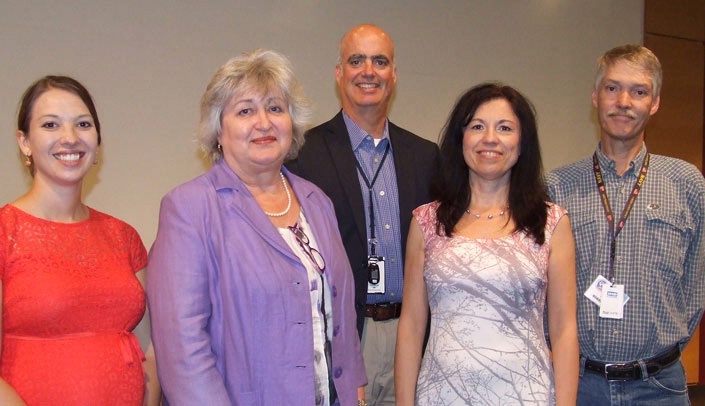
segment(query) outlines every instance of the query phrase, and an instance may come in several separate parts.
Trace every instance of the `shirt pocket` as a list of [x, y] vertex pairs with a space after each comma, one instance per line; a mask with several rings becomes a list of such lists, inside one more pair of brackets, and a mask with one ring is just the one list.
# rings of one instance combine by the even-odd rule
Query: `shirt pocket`
[[679, 279], [683, 276], [685, 257], [692, 234], [692, 224], [686, 213], [677, 209], [671, 210], [650, 210], [646, 212], [646, 235], [641, 238], [643, 252], [646, 258], [645, 266], [655, 273], [661, 273], [664, 282], [671, 278]]

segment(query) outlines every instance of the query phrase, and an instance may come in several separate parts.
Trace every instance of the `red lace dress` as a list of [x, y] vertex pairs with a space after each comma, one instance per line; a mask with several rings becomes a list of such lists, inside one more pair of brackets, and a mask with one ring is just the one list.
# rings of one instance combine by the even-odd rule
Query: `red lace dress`
[[92, 209], [88, 220], [70, 224], [52, 222], [32, 216], [10, 205], [0, 208], [0, 278], [2, 282], [2, 350], [0, 358], [0, 374], [18, 393], [28, 405], [141, 405], [144, 394], [143, 356], [135, 336], [130, 332], [142, 318], [145, 310], [145, 294], [135, 274], [147, 264], [146, 250], [137, 232], [124, 222]]

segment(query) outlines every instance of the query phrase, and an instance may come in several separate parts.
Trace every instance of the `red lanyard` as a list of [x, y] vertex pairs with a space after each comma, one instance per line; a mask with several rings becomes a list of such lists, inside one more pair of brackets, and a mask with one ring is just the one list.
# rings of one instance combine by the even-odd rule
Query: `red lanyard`
[[593, 166], [594, 174], [601, 200], [610, 229], [610, 232], [612, 237], [610, 245], [610, 258], [608, 279], [612, 283], [614, 283], [615, 274], [614, 265], [616, 250], [616, 238], [625, 225], [627, 219], [643, 184], [648, 170], [650, 155], [647, 151], [638, 177], [622, 212], [620, 219], [615, 229], [614, 216], [609, 201], [603, 177], [597, 157], [597, 152], [593, 156]]

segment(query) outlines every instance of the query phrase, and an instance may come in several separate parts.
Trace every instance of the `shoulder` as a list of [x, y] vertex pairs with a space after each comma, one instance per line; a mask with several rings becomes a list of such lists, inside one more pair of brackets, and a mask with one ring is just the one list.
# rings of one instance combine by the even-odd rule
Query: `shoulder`
[[433, 150], [437, 149], [437, 144], [431, 141], [419, 136], [412, 132], [400, 127], [389, 121], [388, 126], [390, 135], [393, 143], [395, 138], [396, 139], [401, 141], [410, 146], [426, 150]]
[[210, 199], [216, 192], [219, 177], [223, 176], [216, 173], [216, 165], [214, 165], [209, 171], [179, 185], [176, 186], [167, 192], [162, 199], [162, 203], [167, 202], [179, 202], [184, 205], [196, 205]]
[[560, 219], [568, 213], [566, 209], [554, 203], [550, 202], [546, 202], [547, 212], [547, 220], [548, 218], [547, 224], [553, 223], [553, 225], [557, 224]]
[[548, 193], [552, 201], [563, 204], [567, 198], [575, 193], [576, 191], [584, 189], [588, 185], [593, 183], [592, 158], [585, 158], [585, 159], [566, 165], [560, 167], [549, 172], [546, 176], [545, 181]]
[[669, 179], [673, 182], [679, 184], [695, 192], [701, 193], [705, 192], [705, 179], [699, 169], [692, 164], [680, 159], [656, 154], [651, 154], [651, 160], [649, 168], [649, 172]]
[[340, 133], [343, 131], [347, 131], [346, 129], [344, 120], [342, 116], [342, 112], [338, 112], [334, 117], [329, 120], [318, 125], [313, 127], [306, 131], [305, 135], [306, 141], [319, 139], [328, 133]]
[[586, 158], [560, 167], [559, 167], [549, 172], [546, 177], [546, 181], [549, 186], [557, 186], [566, 183], [570, 183], [577, 177], [581, 177], [586, 174], [591, 174], [592, 166], [592, 158]]
[[413, 210], [413, 215], [417, 220], [420, 224], [433, 223], [435, 224], [436, 220], [437, 212], [440, 202], [438, 201], [435, 201], [422, 205]]
[[90, 215], [89, 222], [98, 227], [111, 230], [125, 236], [139, 238], [139, 235], [135, 228], [126, 222], [118, 218], [90, 207], [89, 206]]

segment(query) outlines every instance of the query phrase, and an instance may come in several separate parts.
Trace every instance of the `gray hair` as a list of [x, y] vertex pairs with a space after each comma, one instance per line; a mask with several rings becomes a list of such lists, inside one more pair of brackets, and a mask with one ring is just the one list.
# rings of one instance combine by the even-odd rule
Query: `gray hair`
[[284, 160], [295, 159], [304, 142], [304, 134], [312, 113], [309, 101], [294, 74], [290, 61], [283, 55], [271, 50], [258, 49], [233, 58], [220, 67], [210, 81], [201, 100], [201, 115], [198, 136], [200, 147], [214, 162], [222, 158], [222, 151], [219, 147], [218, 138], [222, 131], [222, 113], [233, 97], [252, 91], [259, 92], [280, 91], [288, 104], [293, 128], [292, 144]]
[[599, 90], [601, 83], [608, 68], [620, 61], [624, 61], [634, 67], [639, 68], [647, 72], [651, 76], [653, 96], [655, 98], [660, 95], [663, 74], [661, 65], [658, 59], [652, 51], [645, 47], [640, 45], [629, 44], [616, 47], [608, 51], [599, 58], [597, 62], [597, 69], [595, 77], [595, 91]]

